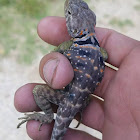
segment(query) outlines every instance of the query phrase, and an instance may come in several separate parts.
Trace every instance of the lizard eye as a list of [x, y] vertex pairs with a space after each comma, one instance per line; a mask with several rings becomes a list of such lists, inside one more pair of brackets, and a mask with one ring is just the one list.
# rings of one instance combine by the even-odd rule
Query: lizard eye
[[72, 12], [68, 11], [68, 14], [71, 15], [71, 13]]

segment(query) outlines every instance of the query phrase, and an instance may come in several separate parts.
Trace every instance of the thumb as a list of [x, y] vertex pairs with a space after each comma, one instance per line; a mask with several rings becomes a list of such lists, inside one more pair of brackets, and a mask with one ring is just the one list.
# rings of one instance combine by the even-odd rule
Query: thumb
[[60, 89], [64, 87], [69, 84], [72, 80], [74, 76], [73, 68], [72, 67], [68, 59], [63, 55], [57, 52], [53, 52], [53, 53], [48, 54], [42, 58], [41, 62], [40, 63], [40, 74], [43, 80], [46, 81], [47, 84], [51, 87], [55, 89]]

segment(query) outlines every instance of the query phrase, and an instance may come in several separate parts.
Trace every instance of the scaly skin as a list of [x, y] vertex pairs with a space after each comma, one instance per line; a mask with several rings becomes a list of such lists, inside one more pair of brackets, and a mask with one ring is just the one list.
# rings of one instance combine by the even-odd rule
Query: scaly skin
[[50, 123], [53, 119], [53, 113], [49, 102], [59, 105], [55, 122], [51, 138], [51, 140], [62, 140], [65, 133], [70, 124], [74, 117], [78, 112], [82, 113], [83, 109], [88, 105], [89, 101], [89, 95], [92, 94], [103, 78], [105, 66], [104, 62], [107, 58], [107, 54], [106, 51], [100, 48], [96, 37], [94, 28], [96, 23], [96, 17], [94, 13], [90, 10], [88, 6], [84, 1], [80, 0], [66, 0], [65, 5], [65, 13], [66, 21], [68, 32], [72, 39], [70, 42], [66, 42], [60, 45], [58, 51], [66, 56], [69, 60], [74, 70], [74, 78], [70, 84], [63, 90], [55, 90], [51, 88], [46, 85], [38, 85], [34, 88], [33, 92], [35, 100], [37, 104], [45, 113], [44, 115], [40, 114], [41, 113], [26, 114], [26, 116], [20, 119], [24, 119], [18, 126], [18, 127], [25, 122], [31, 120], [36, 120], [40, 121], [41, 125], [45, 123]]

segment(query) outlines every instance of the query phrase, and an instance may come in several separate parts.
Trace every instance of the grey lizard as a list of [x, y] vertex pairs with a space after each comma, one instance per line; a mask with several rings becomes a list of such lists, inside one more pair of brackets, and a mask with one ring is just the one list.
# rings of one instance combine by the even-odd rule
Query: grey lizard
[[31, 120], [35, 120], [40, 121], [40, 126], [45, 123], [51, 123], [54, 117], [50, 102], [59, 106], [55, 122], [52, 133], [51, 140], [62, 140], [65, 133], [70, 124], [74, 117], [78, 112], [82, 113], [82, 112], [86, 107], [89, 103], [89, 97], [94, 91], [101, 81], [104, 75], [105, 63], [104, 63], [108, 56], [106, 52], [103, 48], [100, 48], [98, 41], [95, 34], [96, 17], [94, 13], [83, 0], [66, 0], [65, 5], [65, 14], [67, 29], [69, 34], [72, 38], [71, 41], [62, 43], [59, 47], [57, 51], [61, 53], [66, 56], [69, 60], [73, 68], [74, 72], [74, 77], [71, 83], [62, 90], [55, 90], [50, 87], [46, 85], [36, 85], [33, 91], [34, 98], [37, 104], [45, 114], [38, 113], [36, 112], [32, 114], [26, 114], [26, 116], [19, 119], [23, 119], [21, 123], [17, 127], [19, 128], [21, 124], [27, 121]]

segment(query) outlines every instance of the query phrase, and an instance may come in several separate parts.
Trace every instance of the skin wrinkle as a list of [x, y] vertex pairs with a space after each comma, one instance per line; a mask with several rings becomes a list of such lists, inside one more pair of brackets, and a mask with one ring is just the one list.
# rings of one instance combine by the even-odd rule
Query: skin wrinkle
[[[112, 124], [115, 125], [115, 124], [118, 120], [117, 119], [119, 118], [115, 114], [117, 114], [116, 111], [118, 112], [119, 109], [117, 108], [117, 109], [115, 108], [116, 106], [118, 107], [120, 105], [120, 100], [119, 103], [113, 104], [115, 99], [113, 100], [112, 101], [110, 100], [111, 101], [106, 103], [106, 100], [105, 100], [105, 104], [107, 104], [109, 107], [108, 110], [105, 111], [105, 117], [106, 119], [105, 120], [109, 120], [109, 122], [111, 122]], [[113, 114], [110, 114], [109, 112], [113, 112]], [[117, 118], [114, 119], [114, 115], [115, 115], [115, 117], [117, 117]], [[109, 94], [108, 96], [110, 96]], [[106, 99], [107, 97], [105, 97]], [[111, 91], [110, 91], [111, 94]], [[105, 106], [105, 107], [107, 107]], [[116, 109], [116, 110], [115, 109]], [[115, 114], [114, 113], [115, 113]], [[113, 118], [113, 119], [112, 118]], [[120, 124], [119, 124], [120, 125]]]
[[[110, 123], [111, 122], [114, 126], [120, 127], [120, 124], [117, 125], [117, 123], [116, 122], [117, 122], [117, 120], [115, 122], [112, 119], [109, 119], [109, 118], [112, 118], [112, 117], [108, 116], [108, 113], [106, 113], [106, 119], [108, 119]], [[129, 112], [129, 114], [131, 114], [128, 107], [127, 104], [124, 104], [125, 105], [125, 109], [124, 110], [126, 110], [127, 109], [128, 112]], [[132, 121], [130, 121], [130, 123], [127, 123], [127, 126], [131, 126], [132, 124], [134, 124], [133, 118]], [[123, 87], [119, 89], [119, 92], [120, 94], [119, 95], [122, 95], [122, 92], [125, 93], [122, 91], [122, 88], [126, 87], [123, 85]], [[120, 98], [122, 101], [120, 101], [124, 103], [124, 101], [126, 99], [122, 98], [122, 96], [120, 96]], [[122, 111], [120, 110], [120, 112]], [[128, 115], [129, 117], [130, 115]], [[126, 126], [125, 124], [124, 126]], [[124, 100], [121, 99], [124, 99]], [[124, 119], [121, 119], [124, 120]], [[122, 85], [122, 84], [121, 84]], [[127, 86], [128, 87], [128, 86]], [[126, 101], [125, 101], [126, 102]], [[121, 104], [121, 103], [120, 104]], [[114, 119], [114, 118], [113, 118]]]
[[[126, 54], [125, 59], [126, 60], [130, 55], [136, 48], [137, 47], [132, 47], [130, 51]], [[122, 66], [124, 65], [122, 65], [124, 61], [123, 60], [120, 64], [120, 68]]]
[[102, 130], [99, 132], [103, 132], [102, 131], [104, 120], [105, 115], [103, 109], [104, 101], [100, 100], [99, 104], [100, 102], [101, 114], [100, 113], [99, 118], [97, 118], [98, 120], [97, 119], [98, 123], [99, 121], [98, 130]]
[[[140, 138], [140, 128], [139, 124], [136, 119], [135, 115], [137, 111], [138, 110], [133, 110], [131, 106], [131, 103], [130, 106], [130, 112], [135, 122], [136, 126], [138, 130], [139, 136], [139, 140]], [[134, 108], [134, 107], [133, 106], [133, 108]], [[140, 112], [140, 111], [139, 110], [139, 112]]]
[[[113, 123], [115, 122], [110, 119], [109, 120], [109, 116], [108, 118], [106, 114], [104, 125], [105, 127], [107, 122], [109, 126], [113, 126], [115, 128], [113, 129], [117, 131], [113, 131], [113, 138], [116, 140], [118, 140], [118, 138], [121, 138], [121, 140], [126, 140], [124, 137], [124, 136], [127, 137], [127, 133], [131, 133], [130, 132], [129, 127], [130, 125], [126, 127], [126, 126], [122, 129], [123, 128], [118, 125], [115, 124], [117, 123]], [[108, 140], [108, 137], [107, 139], [108, 136], [106, 138], [106, 135], [103, 135], [103, 140]], [[109, 129], [105, 130], [104, 129], [107, 129], [103, 127], [103, 130], [102, 132], [105, 133], [105, 131], [109, 131], [109, 130], [111, 127]], [[114, 138], [114, 134], [118, 134], [121, 136], [116, 135]], [[110, 135], [112, 135], [111, 132]], [[109, 140], [111, 140], [110, 138]], [[129, 129], [129, 132], [128, 131]]]
[[[129, 79], [125, 79], [128, 78], [127, 76], [124, 80], [123, 78], [122, 80], [121, 76], [118, 76], [120, 71], [122, 70], [118, 71], [117, 75], [116, 76], [116, 77], [120, 84], [119, 85], [117, 89], [118, 91], [118, 97], [120, 101], [120, 103], [124, 103], [124, 107], [127, 109], [130, 107], [128, 101], [130, 102], [129, 98], [126, 98], [130, 96], [130, 94], [127, 94], [130, 93], [130, 90], [128, 89], [123, 88], [125, 87], [129, 87], [128, 83], [125, 81], [129, 81], [127, 80]], [[122, 94], [124, 93], [128, 93], [126, 94]]]
[[108, 33], [106, 33], [106, 37], [105, 37], [100, 41], [100, 45], [101, 47], [105, 47], [106, 49], [106, 45], [108, 41], [112, 35], [113, 34], [114, 34], [113, 30], [111, 29], [107, 29]]
[[58, 66], [59, 62], [59, 60], [57, 60], [56, 66], [54, 70], [53, 77], [52, 75], [51, 85], [53, 85], [53, 82], [56, 76]]
[[[129, 105], [130, 112], [132, 117], [135, 122], [136, 125], [135, 125], [137, 128], [139, 135], [138, 133], [139, 140], [140, 138], [140, 128], [138, 123], [134, 115], [135, 114], [136, 114], [134, 110], [133, 110], [131, 106], [133, 106], [130, 104], [134, 101], [131, 101]], [[132, 89], [132, 88], [128, 90], [131, 92], [130, 96], [130, 100], [134, 97], [131, 97], [134, 95], [132, 94], [137, 91], [135, 91], [134, 90], [134, 89]], [[133, 53], [134, 53], [135, 50], [139, 48], [139, 46], [137, 46], [133, 48], [127, 57]], [[133, 92], [131, 91], [134, 91], [134, 92]], [[131, 95], [132, 95], [132, 96], [131, 96]]]
[[[133, 97], [132, 98], [134, 91], [135, 93], [134, 88], [131, 87], [131, 80], [128, 79], [130, 78], [128, 77], [132, 78], [131, 77], [133, 78], [134, 75], [130, 74], [132, 75], [127, 75], [124, 77], [128, 78], [127, 80], [126, 78], [125, 82], [123, 78], [123, 82], [124, 83], [120, 84], [120, 90], [124, 90], [124, 92], [128, 93], [126, 94], [125, 95], [127, 96], [122, 96], [125, 94], [120, 94], [122, 93], [118, 94], [122, 97], [119, 98], [123, 99], [123, 103], [124, 101], [126, 105], [126, 108], [129, 108], [131, 111], [131, 102], [130, 102]], [[122, 63], [122, 67], [126, 66], [126, 67], [126, 69], [128, 64], [126, 65], [126, 64], [129, 59], [130, 59], [130, 55], [134, 53], [133, 52], [137, 49], [137, 47], [133, 47], [135, 48], [132, 48], [128, 55], [126, 55], [126, 61], [123, 61]], [[128, 69], [127, 72], [130, 73], [131, 73], [131, 69]], [[126, 89], [124, 89], [124, 87], [129, 87]], [[122, 81], [120, 77], [120, 82], [122, 82]], [[127, 82], [129, 81], [129, 83]]]
[[134, 126], [136, 126], [138, 131], [137, 130], [138, 134], [138, 138], [140, 139], [140, 128], [137, 121], [136, 120], [133, 114], [136, 114], [134, 113], [133, 112], [130, 108], [130, 112], [134, 120], [136, 125]]
[[58, 58], [53, 58], [55, 59], [52, 59], [48, 61], [47, 61], [45, 65], [49, 62], [52, 61], [57, 60], [56, 63], [55, 67], [53, 71], [52, 77], [50, 82], [48, 81], [46, 75], [44, 71], [46, 71], [46, 67], [43, 67], [43, 69], [44, 77], [46, 81], [49, 85], [53, 85], [53, 81], [55, 77], [58, 65], [60, 61], [59, 62]]
[[[101, 85], [102, 83], [102, 88], [99, 88], [99, 94], [100, 92], [102, 99], [104, 97], [106, 88], [107, 88], [111, 81], [110, 79], [110, 81], [108, 80], [105, 81], [104, 78], [102, 82]], [[102, 93], [102, 94], [101, 95], [101, 93]]]
[[124, 107], [125, 105], [125, 110], [131, 117], [131, 121], [128, 123], [127, 124], [128, 126], [132, 124], [130, 123], [133, 123], [133, 119], [131, 115], [132, 115], [130, 111], [129, 104], [128, 105], [127, 100], [126, 102], [124, 98], [121, 98], [123, 103], [123, 100], [125, 102]]

